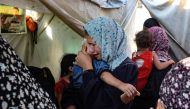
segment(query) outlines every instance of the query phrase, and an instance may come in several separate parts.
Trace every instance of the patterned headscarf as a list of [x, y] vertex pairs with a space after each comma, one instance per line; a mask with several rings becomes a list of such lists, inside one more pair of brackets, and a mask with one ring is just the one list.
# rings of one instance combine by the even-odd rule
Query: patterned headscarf
[[95, 42], [101, 49], [102, 59], [107, 62], [112, 70], [116, 68], [120, 64], [128, 57], [127, 54], [127, 49], [126, 51], [127, 46], [127, 42], [125, 34], [123, 29], [112, 19], [105, 17], [98, 17], [100, 18], [96, 18], [88, 22], [84, 27], [85, 30], [87, 31], [88, 35], [92, 37]]
[[158, 56], [160, 61], [168, 61], [170, 58], [171, 60], [171, 58], [168, 53], [169, 49], [169, 41], [166, 33], [165, 30], [160, 27], [154, 26], [156, 27], [152, 27], [147, 30], [152, 34], [152, 43], [151, 50], [155, 51], [156, 52]]
[[167, 109], [189, 109], [190, 107], [190, 57], [185, 59], [184, 59], [176, 64], [166, 75], [161, 85], [160, 90], [160, 97], [161, 99], [167, 107]]
[[35, 109], [39, 108], [42, 109], [53, 109], [57, 108], [55, 106], [50, 99], [48, 93], [43, 91], [43, 90], [40, 85], [36, 83], [34, 78], [32, 77], [31, 77], [30, 73], [27, 68], [16, 54], [15, 52], [5, 40], [0, 35], [0, 109]]

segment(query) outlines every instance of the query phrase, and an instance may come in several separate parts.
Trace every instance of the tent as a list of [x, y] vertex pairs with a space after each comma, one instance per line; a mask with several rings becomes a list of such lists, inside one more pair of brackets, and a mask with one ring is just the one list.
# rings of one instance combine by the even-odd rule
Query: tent
[[[15, 49], [17, 53], [26, 65], [30, 65], [40, 67], [46, 66], [50, 68], [53, 74], [55, 79], [58, 80], [60, 73], [60, 64], [62, 56], [66, 53], [77, 53], [80, 48], [84, 35], [83, 30], [83, 25], [89, 20], [95, 18], [99, 16], [108, 16], [114, 19], [125, 29], [128, 40], [128, 50], [130, 55], [134, 49], [133, 40], [135, 32], [135, 28], [134, 24], [136, 20], [134, 19], [143, 19], [140, 17], [136, 18], [136, 14], [138, 6], [138, 0], [115, 0], [111, 1], [99, 0], [15, 0], [1, 0], [0, 4], [8, 5], [30, 10], [37, 11], [31, 15], [33, 16], [38, 23], [37, 39], [37, 43], [33, 42], [32, 33], [28, 31], [27, 34], [2, 34], [11, 45]], [[188, 29], [190, 25], [189, 20], [190, 3], [189, 0], [142, 0], [142, 2], [146, 7], [150, 13], [152, 17], [156, 18], [168, 32], [170, 39], [172, 51], [176, 51], [174, 53], [178, 60], [189, 56], [190, 51], [189, 48], [190, 38], [187, 36], [190, 32]]]

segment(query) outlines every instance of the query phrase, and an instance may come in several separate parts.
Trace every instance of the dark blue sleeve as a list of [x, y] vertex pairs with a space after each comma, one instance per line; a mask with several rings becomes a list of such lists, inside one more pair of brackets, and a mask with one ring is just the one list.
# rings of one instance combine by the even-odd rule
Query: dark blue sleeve
[[110, 72], [111, 72], [109, 66], [106, 62], [102, 60], [98, 60], [94, 59], [93, 61], [94, 75], [97, 76], [101, 75], [101, 73], [105, 71]]
[[80, 66], [76, 65], [73, 65], [72, 70], [72, 74], [73, 72], [72, 77], [72, 85], [76, 88], [80, 88], [83, 83], [83, 70]]
[[91, 69], [84, 71], [83, 77], [83, 81], [84, 85], [83, 83], [84, 88], [87, 84], [89, 84], [90, 81], [96, 80], [100, 80], [101, 79], [97, 79], [100, 77], [101, 73], [105, 71], [110, 72], [112, 71], [109, 70], [109, 66], [105, 61], [99, 60], [97, 60], [93, 59], [93, 69]]

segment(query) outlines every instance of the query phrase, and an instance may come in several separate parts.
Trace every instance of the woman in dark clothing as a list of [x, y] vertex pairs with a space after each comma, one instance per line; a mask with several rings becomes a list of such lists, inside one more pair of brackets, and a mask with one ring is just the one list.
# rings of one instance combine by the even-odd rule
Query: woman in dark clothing
[[166, 75], [160, 87], [160, 91], [159, 93], [161, 101], [165, 104], [166, 107], [162, 109], [189, 109], [190, 107], [190, 57], [184, 59], [179, 62], [174, 66], [172, 68]]
[[49, 68], [48, 67], [38, 68], [40, 67], [31, 66], [27, 66], [27, 67], [29, 70], [32, 76], [33, 77], [37, 80], [35, 81], [40, 84], [44, 91], [46, 91], [49, 95], [53, 103], [55, 103], [58, 108], [58, 104], [57, 101], [55, 97], [54, 87], [55, 85], [55, 81], [53, 76]]
[[[95, 58], [99, 59], [99, 58], [107, 62], [112, 72], [104, 72], [100, 74], [102, 75], [96, 76], [90, 80], [84, 89], [84, 109], [129, 109], [131, 104], [129, 101], [133, 99], [133, 97], [137, 95], [136, 90], [131, 89], [131, 84], [134, 85], [136, 84], [137, 76], [137, 68], [136, 64], [131, 61], [128, 57], [127, 51], [126, 48], [127, 46], [126, 41], [126, 37], [124, 31], [114, 20], [104, 17], [99, 17], [88, 22], [84, 27], [88, 35], [86, 39], [90, 38], [94, 40], [91, 42], [92, 46], [98, 46], [99, 47], [100, 47], [101, 52], [94, 54]], [[93, 74], [95, 69], [93, 69], [92, 60], [85, 51], [80, 51], [76, 59], [77, 64], [82, 67], [85, 71], [85, 73], [83, 77], [84, 81], [88, 76]], [[124, 92], [124, 100], [122, 97], [122, 99], [125, 103], [122, 102], [120, 97]], [[126, 96], [127, 94], [125, 93], [130, 93], [130, 96]], [[97, 48], [96, 47], [93, 49], [95, 50]], [[130, 100], [128, 101], [125, 100]]]
[[44, 91], [41, 87], [31, 75], [31, 74], [28, 69], [21, 60], [16, 54], [15, 52], [5, 40], [0, 36], [0, 108], [3, 109], [29, 109], [56, 109], [54, 102], [53, 104], [48, 93]]
[[154, 27], [152, 26], [156, 26], [160, 27], [160, 25], [158, 21], [154, 18], [149, 18], [144, 22], [143, 27], [143, 29], [146, 30], [149, 28]]
[[[151, 107], [155, 107], [157, 101], [159, 97], [159, 90], [161, 83], [167, 72], [171, 69], [171, 65], [165, 69], [161, 70], [159, 70], [154, 66], [153, 66], [150, 77], [149, 78], [148, 82], [145, 87], [140, 93], [141, 93], [141, 96], [135, 98], [134, 103], [132, 107], [134, 108], [132, 109], [148, 109]], [[156, 26], [148, 29], [149, 32], [152, 33], [152, 48], [151, 46], [152, 51], [155, 51], [159, 58], [160, 62], [164, 62], [170, 60], [171, 58], [168, 53], [169, 47], [169, 41], [166, 33], [165, 30], [160, 27]], [[145, 100], [146, 98], [146, 102]]]

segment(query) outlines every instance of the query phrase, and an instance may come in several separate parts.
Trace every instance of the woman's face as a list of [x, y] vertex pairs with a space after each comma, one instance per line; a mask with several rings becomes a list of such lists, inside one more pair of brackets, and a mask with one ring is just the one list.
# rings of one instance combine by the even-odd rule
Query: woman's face
[[86, 52], [91, 56], [94, 58], [99, 59], [101, 59], [101, 48], [97, 45], [95, 43], [91, 37], [89, 36], [86, 37], [87, 41], [87, 45]]

